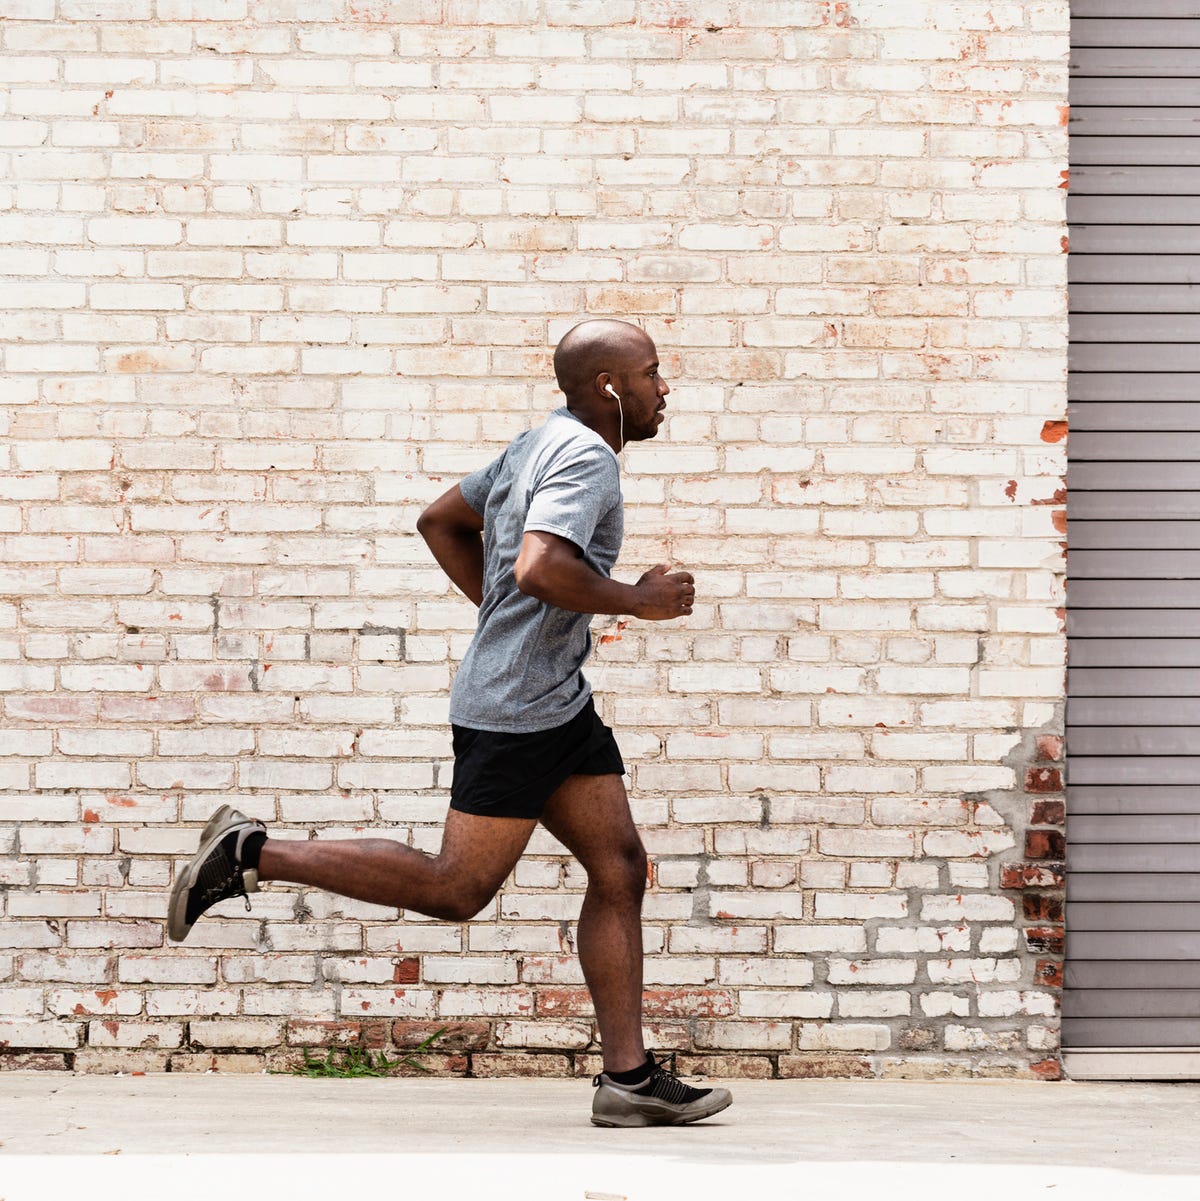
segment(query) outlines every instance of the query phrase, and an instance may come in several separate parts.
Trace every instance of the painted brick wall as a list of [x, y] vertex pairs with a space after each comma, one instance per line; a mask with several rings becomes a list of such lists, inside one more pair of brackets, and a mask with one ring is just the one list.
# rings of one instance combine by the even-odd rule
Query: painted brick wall
[[572, 947], [582, 879], [544, 835], [479, 921], [457, 927], [281, 886], [200, 924], [182, 949], [164, 943], [165, 890], [213, 807], [230, 800], [292, 838], [374, 832], [436, 850], [449, 780], [446, 692], [474, 623], [413, 532], [420, 507], [556, 405], [548, 347], [584, 313], [639, 319], [658, 341], [674, 401], [663, 437], [627, 452], [625, 579], [666, 558], [696, 573], [699, 603], [687, 624], [612, 623], [591, 672], [632, 767], [631, 795], [654, 865], [646, 907], [648, 1014], [655, 1043], [693, 1067], [734, 1074], [1055, 1074], [1060, 946], [1067, 3], [891, 0], [6, 0], [0, 25], [0, 274], [4, 276], [0, 611], [0, 1042], [4, 1066], [253, 1071], [338, 1040], [402, 1049], [444, 1030], [425, 1066], [443, 1072], [562, 1074], [595, 1070], [593, 1025]]

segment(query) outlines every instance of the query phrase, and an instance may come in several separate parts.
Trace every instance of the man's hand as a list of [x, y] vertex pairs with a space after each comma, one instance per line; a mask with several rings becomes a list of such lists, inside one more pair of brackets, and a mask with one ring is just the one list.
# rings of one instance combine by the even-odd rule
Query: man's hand
[[546, 531], [526, 531], [514, 570], [515, 583], [521, 591], [544, 602], [569, 611], [611, 615], [627, 614], [650, 620], [669, 620], [691, 615], [695, 594], [693, 577], [687, 572], [670, 573], [669, 564], [660, 564], [644, 574], [636, 584], [621, 583], [602, 576], [584, 562], [581, 550], [569, 540]]
[[634, 586], [637, 603], [631, 611], [633, 616], [649, 620], [668, 620], [691, 615], [695, 597], [694, 577], [688, 572], [670, 573], [670, 564], [659, 564], [647, 571]]

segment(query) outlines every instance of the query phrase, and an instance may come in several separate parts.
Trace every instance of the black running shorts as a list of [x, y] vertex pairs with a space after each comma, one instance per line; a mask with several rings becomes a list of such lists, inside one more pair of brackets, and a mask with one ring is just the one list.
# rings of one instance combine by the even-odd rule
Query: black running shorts
[[543, 731], [528, 733], [500, 733], [452, 725], [455, 762], [450, 802], [451, 808], [476, 815], [538, 819], [551, 795], [572, 775], [624, 775], [625, 768], [612, 731], [599, 719], [590, 696], [582, 710], [565, 724]]

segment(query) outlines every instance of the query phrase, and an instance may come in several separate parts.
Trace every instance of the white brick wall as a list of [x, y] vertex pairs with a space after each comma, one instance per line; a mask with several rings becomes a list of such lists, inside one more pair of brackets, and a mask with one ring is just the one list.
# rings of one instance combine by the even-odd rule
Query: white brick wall
[[591, 1015], [572, 948], [583, 878], [545, 834], [480, 921], [459, 928], [280, 886], [201, 923], [181, 949], [164, 943], [166, 887], [213, 807], [229, 800], [293, 838], [372, 832], [435, 850], [450, 772], [445, 696], [474, 622], [414, 534], [419, 508], [556, 404], [548, 352], [582, 314], [639, 319], [657, 341], [674, 395], [662, 439], [628, 449], [626, 578], [667, 557], [696, 573], [699, 603], [688, 624], [610, 626], [591, 673], [631, 764], [633, 803], [654, 865], [645, 929], [650, 1037], [702, 1070], [755, 1074], [1052, 1074], [1061, 949], [1061, 721], [1067, 3], [727, 0], [8, 0], [0, 33], [0, 276], [4, 276], [0, 485], [0, 1066], [197, 1070], [289, 1063], [301, 1046], [355, 1040], [407, 1049], [443, 1028], [433, 1071], [589, 1073], [597, 1062]]

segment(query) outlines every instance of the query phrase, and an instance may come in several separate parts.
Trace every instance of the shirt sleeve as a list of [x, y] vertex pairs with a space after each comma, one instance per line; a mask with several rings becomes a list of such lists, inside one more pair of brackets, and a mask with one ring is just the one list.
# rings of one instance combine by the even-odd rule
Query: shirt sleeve
[[472, 473], [460, 481], [459, 487], [465, 501], [478, 515], [483, 516], [488, 497], [494, 484], [504, 457], [502, 454], [486, 466]]
[[528, 508], [524, 529], [549, 532], [566, 538], [586, 552], [598, 524], [621, 498], [618, 467], [611, 453], [601, 447], [591, 447], [556, 464], [536, 486]]

